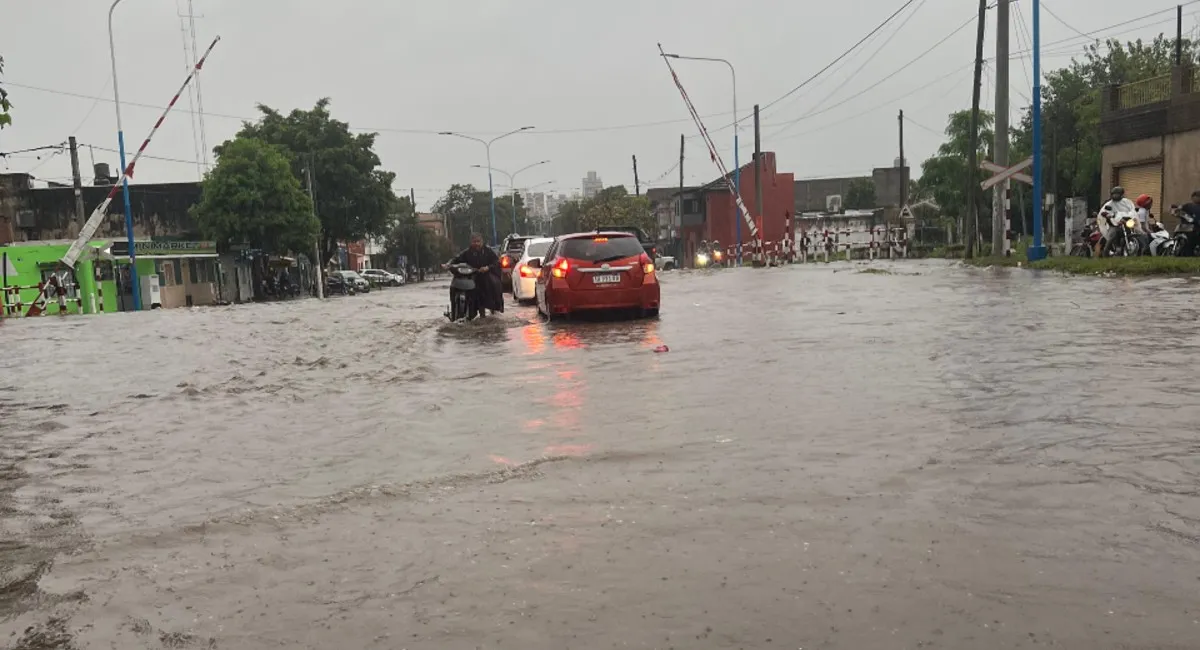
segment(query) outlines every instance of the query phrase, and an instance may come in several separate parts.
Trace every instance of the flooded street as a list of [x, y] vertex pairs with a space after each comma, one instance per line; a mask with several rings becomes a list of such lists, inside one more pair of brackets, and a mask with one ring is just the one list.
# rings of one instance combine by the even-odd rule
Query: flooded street
[[0, 331], [0, 648], [148, 648], [580, 648], [1066, 648], [1193, 649], [1200, 645], [1199, 281], [1072, 278], [1013, 270], [971, 270], [938, 262], [878, 263], [866, 274], [864, 264], [665, 273], [660, 320], [543, 324], [530, 307], [513, 307], [499, 319], [452, 327], [444, 320], [445, 283], [432, 283], [328, 300], [3, 323]]

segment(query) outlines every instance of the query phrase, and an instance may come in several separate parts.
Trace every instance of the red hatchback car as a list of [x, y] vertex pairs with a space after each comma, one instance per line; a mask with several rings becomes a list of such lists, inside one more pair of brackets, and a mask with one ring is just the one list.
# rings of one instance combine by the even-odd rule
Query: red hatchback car
[[660, 303], [660, 289], [653, 262], [645, 252], [637, 237], [627, 232], [594, 232], [561, 236], [552, 244], [543, 260], [530, 262], [530, 266], [539, 269], [536, 287], [536, 297], [539, 311], [551, 318], [582, 311], [637, 309], [644, 316], [654, 317], [658, 315]]

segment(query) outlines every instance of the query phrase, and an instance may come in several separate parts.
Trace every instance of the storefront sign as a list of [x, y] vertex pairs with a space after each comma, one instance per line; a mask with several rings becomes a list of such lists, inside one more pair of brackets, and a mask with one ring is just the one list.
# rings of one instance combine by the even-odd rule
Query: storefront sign
[[[216, 242], [206, 241], [186, 241], [143, 240], [134, 242], [136, 256], [140, 258], [217, 257]], [[110, 253], [115, 257], [128, 257], [128, 242], [123, 240], [116, 240], [112, 244]]]

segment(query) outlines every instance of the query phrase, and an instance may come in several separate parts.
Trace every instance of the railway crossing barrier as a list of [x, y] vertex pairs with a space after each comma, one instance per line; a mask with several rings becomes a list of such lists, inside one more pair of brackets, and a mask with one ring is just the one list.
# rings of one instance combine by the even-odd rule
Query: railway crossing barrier
[[[39, 295], [39, 300], [44, 304], [52, 300], [56, 302], [58, 306], [57, 314], [65, 316], [68, 312], [68, 306], [73, 305], [75, 314], [83, 314], [82, 299], [78, 293], [78, 285], [61, 282], [57, 276], [51, 276], [47, 281], [32, 285], [8, 286], [0, 288], [0, 316], [9, 317], [21, 316], [27, 304], [22, 302], [21, 291], [37, 291]], [[39, 314], [48, 313], [44, 308]]]

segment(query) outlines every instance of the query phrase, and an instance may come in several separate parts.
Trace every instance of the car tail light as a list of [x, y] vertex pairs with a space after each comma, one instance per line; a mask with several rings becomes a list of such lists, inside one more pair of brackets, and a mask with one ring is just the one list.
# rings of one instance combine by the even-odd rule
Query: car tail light
[[533, 278], [538, 276], [537, 270], [530, 267], [526, 264], [521, 264], [518, 268], [518, 272], [521, 278]]
[[566, 259], [562, 259], [553, 266], [552, 271], [552, 276], [556, 278], [565, 278], [569, 269], [569, 264]]
[[645, 275], [649, 275], [654, 274], [655, 266], [652, 260], [644, 253], [640, 256], [640, 260], [642, 267], [643, 272]]
[[595, 237], [592, 242], [599, 243], [605, 243], [609, 241], [609, 237]]
[[507, 256], [503, 256], [500, 261], [501, 268], [505, 269], [509, 268], [512, 264], [511, 258]]

